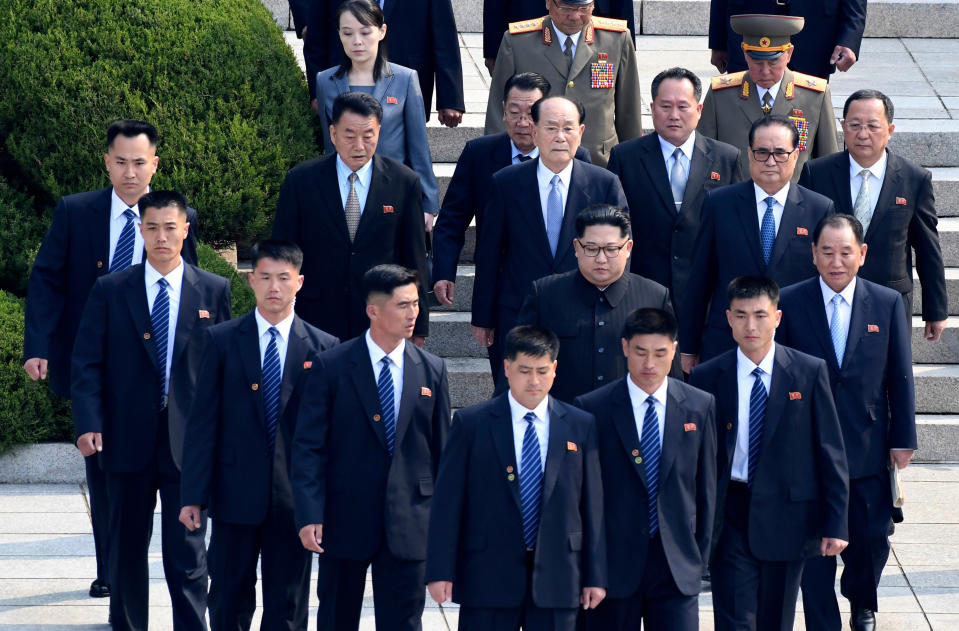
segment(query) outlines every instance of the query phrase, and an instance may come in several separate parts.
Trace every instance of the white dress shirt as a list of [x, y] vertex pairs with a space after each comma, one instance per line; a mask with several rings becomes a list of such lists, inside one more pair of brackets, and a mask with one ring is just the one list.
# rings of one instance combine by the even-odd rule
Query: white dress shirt
[[515, 399], [510, 391], [507, 398], [509, 403], [512, 421], [514, 444], [518, 472], [521, 476], [523, 443], [527, 426], [527, 422], [524, 418], [527, 413], [532, 412], [537, 416], [533, 424], [539, 444], [542, 470], [545, 471], [549, 430], [548, 403], [550, 397], [544, 397], [542, 401], [532, 410], [526, 408]]
[[537, 162], [537, 179], [541, 204], [541, 208], [544, 226], [548, 226], [547, 206], [549, 193], [552, 187], [551, 182], [553, 177], [557, 174], [560, 178], [560, 182], [559, 187], [562, 205], [565, 214], [565, 210], [573, 165], [573, 160], [562, 170], [558, 174], [553, 172], [543, 164], [542, 159]]
[[276, 347], [279, 357], [281, 380], [285, 365], [285, 360], [287, 352], [290, 333], [294, 315], [293, 311], [285, 318], [275, 325], [268, 322], [261, 314], [257, 307], [254, 312], [257, 325], [261, 367], [263, 364], [267, 347], [272, 337], [268, 330], [274, 326], [278, 332], [276, 339]]
[[[372, 165], [373, 161], [371, 158], [365, 165], [356, 171], [358, 177], [354, 184], [354, 188], [358, 198], [361, 216], [364, 211], [370, 187], [372, 172]], [[342, 206], [345, 210], [350, 188], [349, 176], [352, 171], [342, 160], [338, 154], [335, 159], [337, 176]]]
[[[741, 349], [737, 348], [738, 423], [736, 443], [733, 456], [731, 470], [731, 479], [743, 482], [748, 482], [749, 459], [749, 436], [750, 430], [749, 415], [750, 399], [755, 377], [751, 374], [757, 365], [744, 355]], [[770, 388], [776, 346], [774, 342], [767, 353], [758, 365], [763, 372], [761, 379], [766, 389], [768, 395]]]
[[552, 26], [558, 42], [559, 43], [561, 52], [565, 52], [565, 43], [568, 36], [572, 41], [572, 57], [575, 58], [576, 53], [578, 46], [578, 41], [582, 32], [582, 31], [569, 35], [562, 33], [556, 26], [554, 22]]
[[[790, 184], [788, 183], [781, 189], [772, 195], [774, 199], [773, 212], [776, 236], [778, 233], [784, 211], [784, 206], [788, 195]], [[754, 187], [758, 217], [758, 223], [761, 233], [763, 218], [767, 209], [765, 199], [771, 195], [764, 191], [754, 183]]]
[[519, 156], [527, 156], [532, 159], [538, 158], [540, 153], [538, 147], [534, 146], [532, 150], [528, 154], [524, 154], [515, 144], [512, 139], [510, 139], [511, 157], [511, 164], [517, 164], [521, 163]]
[[108, 262], [112, 263], [118, 240], [127, 221], [124, 213], [129, 207], [136, 216], [134, 230], [134, 245], [131, 265], [140, 264], [143, 260], [144, 249], [142, 235], [140, 231], [140, 215], [138, 205], [128, 206], [118, 195], [114, 189], [111, 194], [111, 199], [109, 245], [109, 255]]
[[827, 322], [831, 328], [834, 315], [834, 310], [831, 303], [834, 297], [837, 293], [843, 297], [839, 304], [839, 309], [841, 310], [846, 329], [845, 334], [847, 340], [851, 318], [852, 302], [855, 290], [857, 277], [854, 277], [841, 292], [836, 292], [829, 288], [820, 275], [819, 281], [822, 292]]
[[169, 302], [169, 327], [168, 332], [165, 373], [167, 389], [169, 385], [176, 328], [178, 317], [184, 269], [183, 261], [181, 256], [178, 266], [163, 277], [149, 262], [145, 260], [145, 280], [148, 308], [152, 315], [153, 306], [160, 289], [158, 282], [162, 276], [169, 284], [168, 292]]
[[647, 393], [635, 384], [631, 377], [627, 376], [626, 381], [633, 411], [634, 419], [640, 444], [642, 444], [644, 419], [649, 404], [646, 399], [651, 396], [655, 399], [654, 408], [658, 419], [659, 441], [660, 450], [663, 442], [668, 378], [664, 380], [660, 387], [651, 395]]
[[755, 86], [757, 90], [757, 97], [761, 106], [763, 98], [767, 91], [770, 93], [770, 100], [769, 104], [771, 108], [774, 104], [776, 99], [782, 82], [782, 78], [767, 90], [758, 85]]
[[380, 373], [382, 369], [381, 359], [387, 355], [391, 358], [390, 371], [393, 380], [394, 392], [394, 419], [398, 420], [403, 387], [405, 340], [400, 343], [391, 351], [387, 353], [374, 342], [368, 328], [365, 335], [373, 372], [374, 383], [378, 383]]
[[870, 218], [874, 213], [883, 184], [887, 163], [887, 153], [884, 151], [878, 161], [870, 167], [864, 167], [860, 165], [850, 156], [850, 177], [851, 207], [855, 210], [855, 203], [859, 193], [862, 183], [862, 179], [859, 174], [864, 168], [868, 168], [870, 172], [869, 181], [869, 188]]
[[[678, 147], [682, 151], [681, 164], [687, 180], [688, 180], [690, 169], [690, 164], [693, 154], [695, 143], [696, 134], [694, 130], [682, 145]], [[667, 178], [671, 172], [675, 159], [672, 155], [677, 147], [666, 140], [662, 136], [658, 136], [660, 146], [665, 163]]]

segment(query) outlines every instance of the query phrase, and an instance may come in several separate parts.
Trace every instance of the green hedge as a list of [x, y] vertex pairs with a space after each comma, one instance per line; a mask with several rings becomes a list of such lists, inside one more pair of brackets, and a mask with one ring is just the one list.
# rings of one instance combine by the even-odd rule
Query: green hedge
[[42, 206], [52, 205], [63, 195], [109, 185], [103, 166], [104, 130], [116, 118], [138, 118], [154, 123], [160, 131], [159, 170], [153, 181], [154, 188], [172, 188], [183, 192], [200, 214], [201, 237], [208, 242], [250, 241], [268, 233], [282, 179], [290, 167], [316, 154], [314, 119], [309, 108], [305, 82], [292, 53], [265, 7], [257, 0], [0, 0], [0, 156], [14, 161], [24, 180], [21, 188], [31, 191]]
[[249, 312], [256, 306], [255, 296], [245, 277], [241, 276], [232, 265], [217, 254], [215, 250], [206, 244], [200, 243], [198, 247], [198, 263], [201, 268], [226, 278], [230, 281], [232, 302], [232, 317], [236, 318]]
[[9, 291], [19, 296], [26, 296], [29, 273], [32, 263], [46, 230], [46, 222], [37, 214], [32, 200], [27, 196], [14, 190], [4, 178], [0, 175], [0, 290]]

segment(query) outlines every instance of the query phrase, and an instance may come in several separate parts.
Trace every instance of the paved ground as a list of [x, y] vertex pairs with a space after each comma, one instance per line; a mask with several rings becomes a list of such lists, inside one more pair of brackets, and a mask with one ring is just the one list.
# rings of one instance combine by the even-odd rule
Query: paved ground
[[[85, 496], [77, 485], [0, 485], [0, 627], [3, 631], [50, 630], [81, 627], [106, 630], [107, 601], [88, 598], [87, 589], [96, 567]], [[906, 470], [907, 522], [899, 526], [893, 540], [893, 551], [880, 588], [880, 628], [898, 631], [928, 630], [945, 631], [959, 629], [959, 512], [955, 507], [959, 492], [959, 465], [915, 465]], [[151, 554], [151, 629], [164, 630], [172, 628], [169, 600], [162, 577], [158, 518]], [[438, 607], [429, 605], [423, 622], [425, 631], [446, 631]], [[712, 629], [709, 594], [701, 596], [701, 629]], [[373, 631], [372, 591], [368, 591], [361, 630]], [[446, 611], [451, 627], [456, 628], [456, 606], [450, 606]], [[800, 614], [795, 628], [803, 629]], [[311, 616], [311, 630], [316, 626]]]

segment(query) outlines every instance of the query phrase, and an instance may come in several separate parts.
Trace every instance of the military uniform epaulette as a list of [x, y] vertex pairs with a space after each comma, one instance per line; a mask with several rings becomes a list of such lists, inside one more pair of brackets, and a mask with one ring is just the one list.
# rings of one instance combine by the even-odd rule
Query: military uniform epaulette
[[817, 77], [793, 71], [793, 80], [795, 86], [823, 93], [828, 86], [827, 80]]
[[536, 31], [542, 27], [546, 16], [534, 19], [509, 23], [509, 32], [511, 35]]
[[592, 18], [592, 25], [597, 29], [616, 32], [624, 32], [628, 30], [627, 21], [625, 20], [594, 16]]
[[711, 86], [714, 91], [732, 87], [738, 87], [743, 83], [748, 71], [743, 71], [730, 74], [725, 74], [713, 77], [711, 80]]

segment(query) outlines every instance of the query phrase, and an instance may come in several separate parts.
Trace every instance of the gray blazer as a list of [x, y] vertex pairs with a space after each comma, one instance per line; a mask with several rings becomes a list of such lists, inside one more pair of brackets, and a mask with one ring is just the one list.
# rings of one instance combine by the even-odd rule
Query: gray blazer
[[[373, 95], [380, 103], [383, 109], [383, 118], [376, 153], [408, 165], [419, 175], [424, 196], [424, 210], [435, 215], [439, 211], [437, 182], [432, 169], [432, 160], [426, 134], [425, 108], [416, 71], [393, 63], [388, 63], [383, 74], [374, 86]], [[336, 77], [338, 65], [317, 74], [316, 93], [320, 109], [325, 153], [334, 153], [329, 133], [333, 101], [338, 95], [349, 91], [348, 76]]]

